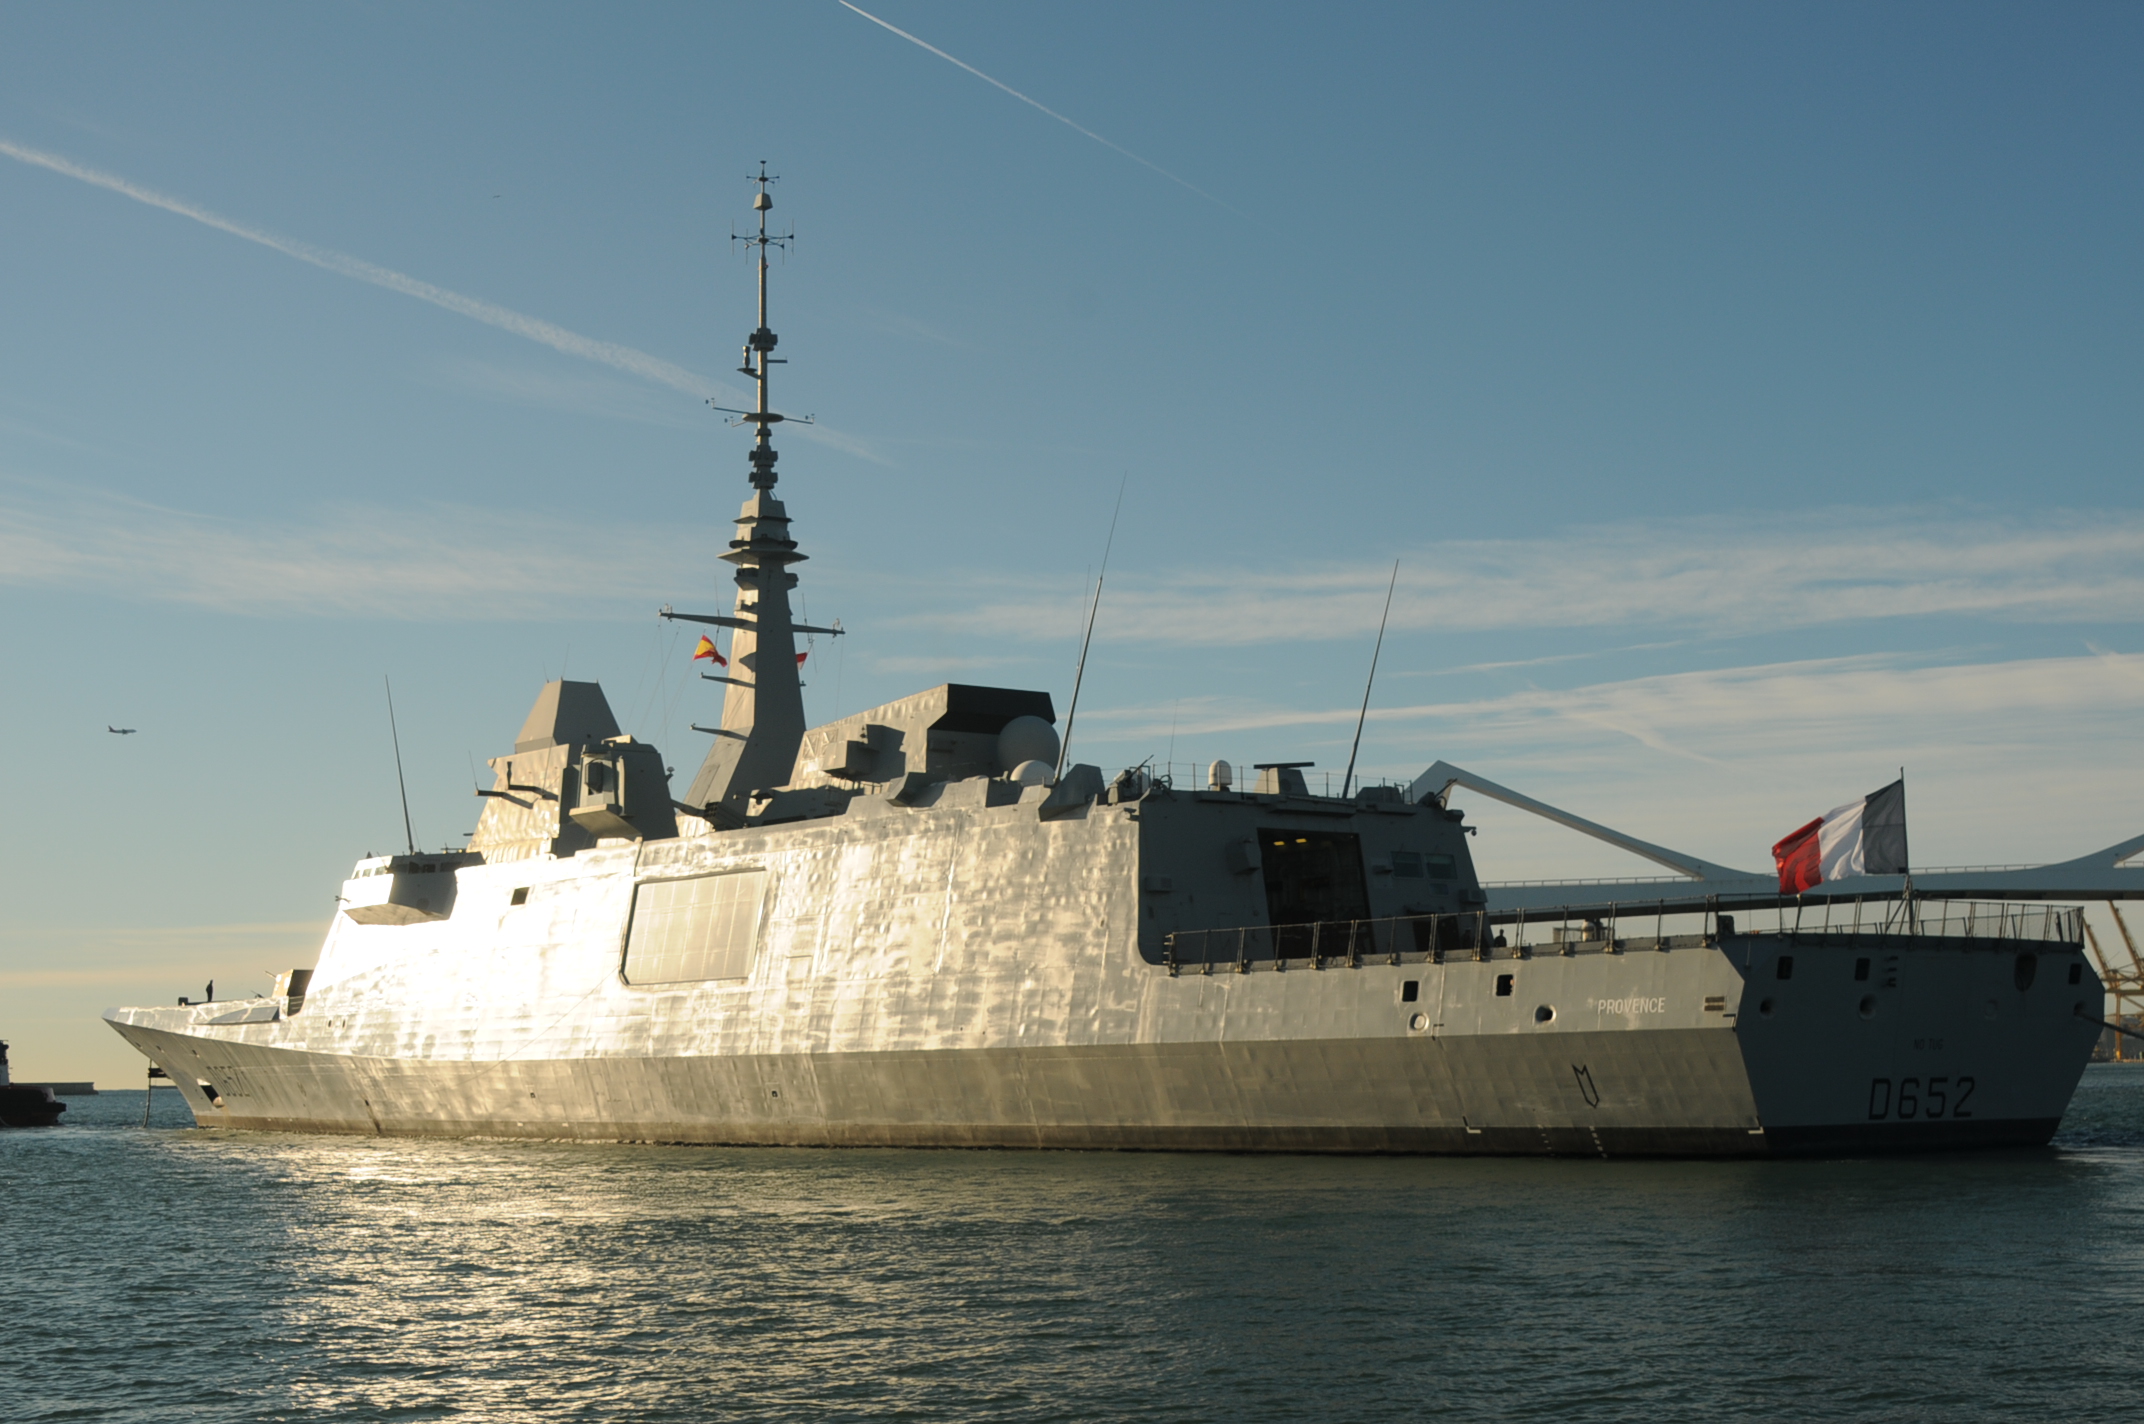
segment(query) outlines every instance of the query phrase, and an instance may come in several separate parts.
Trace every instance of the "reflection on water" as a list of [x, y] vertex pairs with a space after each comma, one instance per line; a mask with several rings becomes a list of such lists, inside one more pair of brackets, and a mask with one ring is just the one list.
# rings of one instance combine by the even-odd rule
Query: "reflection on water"
[[139, 1092], [74, 1100], [66, 1130], [0, 1135], [9, 1349], [0, 1353], [1, 1410], [11, 1419], [198, 1420], [919, 1418], [924, 1419], [1412, 1419], [1428, 1413], [1603, 1419], [1738, 1415], [1955, 1418], [2098, 1414], [2133, 1395], [2144, 1356], [2132, 1327], [2144, 1298], [2144, 1068], [2094, 1067], [2052, 1152], [1914, 1160], [1719, 1164], [657, 1148], [257, 1136], [194, 1132], [174, 1100], [157, 1107], [164, 1129], [141, 1132]]

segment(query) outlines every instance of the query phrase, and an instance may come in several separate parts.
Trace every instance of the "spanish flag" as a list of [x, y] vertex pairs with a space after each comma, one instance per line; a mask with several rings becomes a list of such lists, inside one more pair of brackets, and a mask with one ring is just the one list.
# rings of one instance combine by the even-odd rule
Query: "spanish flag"
[[692, 656], [692, 660], [711, 659], [716, 665], [727, 667], [727, 661], [720, 653], [710, 637], [702, 634]]

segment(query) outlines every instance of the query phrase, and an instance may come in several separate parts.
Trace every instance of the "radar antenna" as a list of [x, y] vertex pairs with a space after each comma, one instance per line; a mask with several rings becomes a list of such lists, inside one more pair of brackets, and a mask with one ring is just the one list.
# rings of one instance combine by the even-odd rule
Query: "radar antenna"
[[732, 234], [732, 244], [740, 242], [756, 250], [758, 273], [758, 325], [745, 341], [740, 371], [756, 383], [756, 408], [747, 412], [707, 402], [712, 408], [736, 417], [731, 424], [752, 424], [757, 427], [754, 446], [749, 456], [752, 486], [771, 491], [777, 480], [775, 466], [778, 456], [772, 445], [772, 426], [789, 418], [812, 424], [812, 417], [787, 417], [770, 408], [770, 365], [787, 363], [785, 359], [771, 356], [779, 341], [767, 321], [767, 283], [770, 247], [786, 251], [795, 238], [794, 229], [784, 233], [769, 233], [767, 218], [773, 206], [768, 188], [780, 178], [767, 173], [765, 160], [761, 160], [759, 174], [746, 176], [760, 188], [752, 203], [757, 215], [757, 233]]

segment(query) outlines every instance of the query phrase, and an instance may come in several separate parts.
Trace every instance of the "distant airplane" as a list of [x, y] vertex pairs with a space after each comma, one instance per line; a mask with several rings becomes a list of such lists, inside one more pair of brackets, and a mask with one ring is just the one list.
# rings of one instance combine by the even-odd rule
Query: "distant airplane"
[[129, 735], [136, 734], [138, 729], [128, 728], [123, 729], [111, 726], [108, 723], [107, 730], [111, 733], [121, 735]]

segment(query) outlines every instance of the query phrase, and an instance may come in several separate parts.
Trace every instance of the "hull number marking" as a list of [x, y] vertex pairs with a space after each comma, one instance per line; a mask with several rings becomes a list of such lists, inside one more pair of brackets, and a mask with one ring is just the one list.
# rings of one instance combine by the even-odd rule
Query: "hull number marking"
[[1973, 1116], [1967, 1105], [1977, 1086], [1974, 1076], [1960, 1076], [1954, 1080], [1948, 1077], [1908, 1077], [1898, 1080], [1894, 1088], [1893, 1080], [1881, 1077], [1872, 1079], [1868, 1107], [1868, 1117], [1870, 1121], [1954, 1118], [1959, 1119]]

